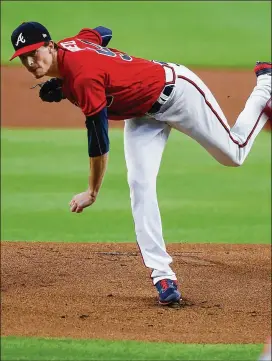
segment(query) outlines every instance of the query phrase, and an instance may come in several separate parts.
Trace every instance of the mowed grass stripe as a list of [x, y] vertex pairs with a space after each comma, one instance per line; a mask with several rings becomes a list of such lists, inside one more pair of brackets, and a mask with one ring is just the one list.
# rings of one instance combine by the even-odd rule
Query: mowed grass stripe
[[[1, 235], [3, 240], [26, 240], [88, 242], [135, 242], [134, 226], [130, 208], [129, 190], [127, 185], [123, 146], [123, 131], [118, 129], [110, 129], [111, 148], [108, 171], [99, 196], [96, 203], [81, 214], [70, 214], [68, 203], [73, 195], [86, 189], [89, 174], [86, 135], [85, 130], [27, 130], [3, 129], [1, 134], [2, 168], [2, 190], [1, 194], [2, 220]], [[181, 133], [173, 131], [168, 142], [163, 158], [158, 181], [158, 194], [166, 242], [176, 242], [261, 243], [270, 243], [270, 228], [271, 213], [270, 204], [271, 186], [270, 161], [271, 133], [264, 132], [259, 135], [248, 158], [241, 168], [229, 168], [221, 166], [203, 149], [195, 142]]]
[[[256, 60], [269, 60], [271, 51], [271, 25], [270, 16], [271, 10], [270, 3], [266, 1], [186, 1], [179, 2], [171, 1], [158, 1], [154, 7], [154, 1], [102, 1], [90, 2], [86, 1], [66, 2], [64, 7], [62, 1], [6, 1], [1, 3], [1, 62], [9, 64], [9, 59], [13, 51], [10, 37], [13, 30], [24, 20], [29, 20], [41, 22], [48, 28], [54, 40], [58, 41], [63, 38], [75, 35], [82, 27], [94, 27], [102, 25], [113, 29], [113, 37], [110, 46], [127, 52], [132, 55], [171, 62], [178, 62], [188, 65], [212, 67], [252, 67]], [[13, 61], [11, 65], [20, 63], [18, 59]]]
[[36, 361], [67, 360], [75, 361], [86, 360], [184, 360], [188, 361], [195, 360], [204, 360], [236, 361], [240, 360], [249, 361], [257, 360], [264, 345], [257, 344], [255, 345], [208, 345], [194, 344], [190, 345], [186, 344], [154, 343], [131, 341], [82, 340], [60, 339], [44, 339], [13, 337], [2, 337], [1, 360], [5, 361], [18, 360]]

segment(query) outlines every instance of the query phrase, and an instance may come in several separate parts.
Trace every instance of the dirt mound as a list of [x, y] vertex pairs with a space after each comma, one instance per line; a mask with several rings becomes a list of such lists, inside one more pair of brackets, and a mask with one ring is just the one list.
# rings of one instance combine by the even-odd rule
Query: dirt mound
[[180, 280], [181, 288], [185, 301], [185, 307], [178, 309], [170, 309], [158, 305], [155, 290], [148, 276], [148, 270], [143, 266], [140, 254], [135, 244], [81, 244], [47, 243], [2, 242], [2, 335], [117, 339], [195, 343], [262, 343], [271, 331], [270, 313], [271, 309], [270, 276], [271, 272], [270, 247], [265, 245], [191, 245], [187, 244], [169, 245], [168, 249], [174, 259], [174, 268]]

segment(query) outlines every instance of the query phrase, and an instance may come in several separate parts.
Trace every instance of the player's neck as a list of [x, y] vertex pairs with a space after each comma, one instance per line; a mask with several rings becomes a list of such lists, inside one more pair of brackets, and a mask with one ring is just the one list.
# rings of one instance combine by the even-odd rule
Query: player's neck
[[57, 52], [56, 50], [53, 54], [53, 60], [52, 64], [47, 73], [46, 76], [53, 77], [61, 78], [61, 76], [58, 65], [57, 56]]

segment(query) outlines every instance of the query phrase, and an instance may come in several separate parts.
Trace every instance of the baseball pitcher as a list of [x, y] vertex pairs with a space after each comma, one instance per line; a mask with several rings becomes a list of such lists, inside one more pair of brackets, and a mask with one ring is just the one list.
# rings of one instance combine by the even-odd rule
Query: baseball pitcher
[[212, 93], [199, 77], [183, 65], [147, 60], [132, 56], [116, 49], [106, 47], [112, 36], [111, 30], [101, 26], [94, 29], [85, 28], [75, 35], [54, 43], [46, 27], [36, 22], [26, 22], [17, 27], [12, 34], [11, 39], [15, 52], [11, 59], [19, 56], [26, 69], [38, 79], [48, 76], [53, 78], [43, 84], [40, 90], [40, 96], [43, 101], [60, 101], [66, 98], [81, 109], [85, 117], [87, 130], [90, 173], [88, 189], [74, 196], [69, 204], [71, 212], [80, 213], [96, 201], [106, 170], [109, 150], [108, 119], [117, 120], [125, 119], [124, 138], [124, 147], [133, 216], [137, 240], [145, 265], [151, 269], [151, 276], [158, 293], [159, 303], [163, 305], [179, 304], [181, 298], [176, 276], [170, 266], [172, 259], [166, 250], [156, 192], [156, 181], [164, 149], [171, 130], [175, 129], [193, 138], [220, 163], [226, 166], [236, 167], [243, 164], [257, 136], [271, 115], [271, 62], [257, 62], [255, 69], [257, 82], [234, 126], [230, 128], [226, 118]]

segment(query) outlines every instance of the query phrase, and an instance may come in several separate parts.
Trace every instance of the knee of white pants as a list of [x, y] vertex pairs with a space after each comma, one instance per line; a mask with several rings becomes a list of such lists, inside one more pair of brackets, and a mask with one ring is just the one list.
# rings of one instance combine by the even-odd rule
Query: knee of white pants
[[142, 212], [144, 207], [146, 211], [147, 205], [148, 207], [157, 202], [156, 199], [156, 185], [151, 183], [147, 181], [142, 180], [133, 178], [129, 178], [128, 183], [129, 183], [130, 193], [131, 205], [133, 214], [136, 212]]
[[231, 167], [238, 167], [242, 165], [244, 163], [239, 161], [238, 161], [235, 161], [231, 162], [232, 163], [228, 166]]
[[[225, 166], [230, 167], [238, 167], [242, 165], [245, 159], [246, 154], [245, 149], [246, 148], [241, 147], [240, 148], [238, 144], [234, 144], [232, 141], [228, 141], [223, 144], [222, 143], [220, 147], [215, 148], [211, 151], [213, 156], [216, 158], [219, 163]], [[240, 140], [240, 143], [243, 143], [243, 140]], [[239, 139], [237, 136], [235, 137]]]
[[242, 165], [243, 163], [243, 161], [242, 160], [238, 158], [234, 158], [230, 156], [230, 157], [227, 158], [219, 162], [223, 165], [227, 167], [238, 167]]
[[209, 151], [218, 162], [222, 165], [228, 167], [238, 167], [242, 165], [244, 160], [244, 156], [240, 149], [236, 148], [228, 149], [220, 149], [215, 149], [209, 150]]
[[142, 171], [143, 172], [137, 171], [139, 172], [128, 172], [127, 177], [127, 179], [130, 189], [131, 190], [140, 192], [145, 191], [148, 189], [151, 190], [156, 187], [156, 176], [155, 174], [151, 176]]
[[148, 182], [143, 179], [137, 178], [132, 176], [128, 176], [127, 178], [129, 187], [131, 192], [135, 193], [135, 192], [139, 193], [143, 192], [146, 188], [148, 184]]

